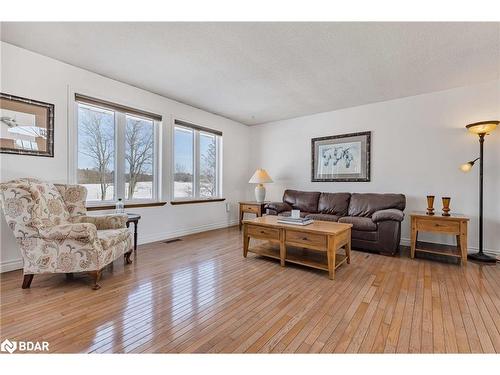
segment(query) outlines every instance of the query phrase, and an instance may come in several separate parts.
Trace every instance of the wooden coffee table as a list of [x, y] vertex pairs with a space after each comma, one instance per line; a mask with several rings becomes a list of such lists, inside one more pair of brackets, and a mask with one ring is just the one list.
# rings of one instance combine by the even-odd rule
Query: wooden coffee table
[[[350, 263], [351, 245], [351, 230], [352, 224], [318, 221], [305, 226], [278, 223], [279, 216], [269, 215], [243, 221], [243, 256], [247, 257], [249, 251], [259, 255], [279, 259], [282, 267], [288, 262], [328, 271], [330, 279], [334, 279], [335, 269], [345, 263]], [[249, 249], [250, 238], [267, 241]], [[340, 248], [345, 248], [345, 254], [337, 253]]]

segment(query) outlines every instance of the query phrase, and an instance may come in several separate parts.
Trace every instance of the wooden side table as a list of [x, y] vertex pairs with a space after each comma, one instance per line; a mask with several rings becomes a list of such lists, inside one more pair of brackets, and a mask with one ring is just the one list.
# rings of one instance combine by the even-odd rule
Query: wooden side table
[[245, 211], [247, 213], [252, 213], [256, 215], [256, 217], [260, 217], [261, 215], [262, 217], [265, 212], [264, 205], [270, 202], [268, 201], [262, 202], [252, 201], [243, 201], [239, 202], [239, 228], [241, 231], [242, 227], [242, 223]]
[[[428, 215], [424, 212], [415, 212], [410, 215], [411, 219], [411, 258], [414, 258], [416, 252], [428, 253], [454, 257], [460, 259], [462, 265], [465, 265], [467, 261], [467, 227], [469, 218], [461, 215], [453, 214], [449, 216], [443, 216], [440, 214], [432, 215]], [[457, 243], [456, 247], [452, 247], [444, 245], [439, 245], [436, 247], [427, 247], [419, 243], [417, 239], [419, 232], [431, 232], [455, 235]]]
[[137, 231], [138, 223], [141, 218], [141, 216], [137, 214], [135, 214], [127, 213], [128, 218], [126, 224], [127, 229], [130, 225], [130, 223], [134, 223], [134, 240], [133, 244], [134, 250], [134, 260], [136, 259], [137, 255]]

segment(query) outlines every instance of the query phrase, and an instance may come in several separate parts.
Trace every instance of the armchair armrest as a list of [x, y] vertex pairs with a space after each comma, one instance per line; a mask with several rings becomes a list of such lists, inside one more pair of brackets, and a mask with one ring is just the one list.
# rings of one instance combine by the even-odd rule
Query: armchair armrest
[[372, 221], [375, 222], [391, 220], [394, 221], [399, 221], [399, 222], [403, 221], [404, 217], [404, 215], [403, 211], [396, 209], [386, 209], [384, 210], [380, 210], [373, 213], [372, 217]]
[[56, 225], [44, 228], [39, 230], [40, 236], [45, 239], [54, 240], [61, 240], [70, 239], [94, 241], [97, 237], [97, 230], [95, 225], [88, 223], [71, 223], [69, 224], [64, 224]]
[[292, 210], [292, 208], [288, 203], [282, 202], [270, 202], [265, 205], [266, 212], [268, 210], [274, 211], [277, 215], [278, 214], [282, 212]]
[[84, 215], [74, 216], [71, 220], [75, 223], [87, 223], [94, 224], [98, 230], [117, 229], [121, 228], [125, 228], [128, 218], [127, 214], [108, 214], [110, 215], [92, 216]]

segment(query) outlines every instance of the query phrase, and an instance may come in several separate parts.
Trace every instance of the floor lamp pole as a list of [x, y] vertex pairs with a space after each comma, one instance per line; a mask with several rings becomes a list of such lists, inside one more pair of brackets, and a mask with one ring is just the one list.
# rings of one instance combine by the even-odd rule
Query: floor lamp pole
[[479, 254], [483, 255], [483, 197], [483, 179], [484, 157], [484, 140], [485, 134], [479, 134], [480, 152], [480, 167], [479, 174], [480, 178], [479, 187], [479, 242]]
[[496, 262], [496, 258], [484, 254], [483, 249], [483, 181], [484, 159], [484, 143], [485, 133], [479, 133], [480, 152], [479, 159], [480, 160], [479, 171], [479, 249], [478, 253], [470, 254], [468, 256], [469, 259], [481, 262], [493, 263]]

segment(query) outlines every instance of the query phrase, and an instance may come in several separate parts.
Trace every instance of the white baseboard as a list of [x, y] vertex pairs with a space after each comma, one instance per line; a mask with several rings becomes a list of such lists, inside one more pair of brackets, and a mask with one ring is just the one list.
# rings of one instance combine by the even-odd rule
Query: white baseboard
[[22, 257], [18, 259], [5, 261], [0, 263], [0, 273], [8, 272], [11, 271], [21, 269], [23, 268], [23, 262]]
[[141, 236], [139, 232], [138, 244], [143, 244], [175, 238], [192, 234], [233, 226], [238, 224], [238, 220], [231, 220], [227, 221], [202, 225], [195, 227], [191, 227], [187, 229], [183, 229], [175, 231], [164, 232], [145, 236]]
[[[230, 220], [230, 221], [208, 224], [181, 230], [159, 233], [146, 236], [140, 236], [138, 243], [143, 244], [165, 240], [188, 235], [232, 226], [238, 224], [238, 220]], [[23, 264], [22, 257], [18, 259], [5, 261], [0, 264], [0, 273], [7, 272], [23, 268]], [[484, 252], [496, 256], [500, 255], [500, 250], [484, 249]], [[402, 238], [400, 244], [404, 246], [410, 246], [410, 239], [406, 238]], [[469, 252], [473, 252], [478, 251], [478, 248], [469, 246]]]
[[[491, 255], [498, 256], [500, 255], [500, 250], [487, 249], [483, 249], [484, 252]], [[400, 244], [404, 246], [410, 246], [411, 241], [407, 238], [401, 238]], [[468, 246], [468, 252], [471, 253], [477, 252], [479, 250], [478, 247]], [[429, 242], [431, 241], [426, 241]]]

